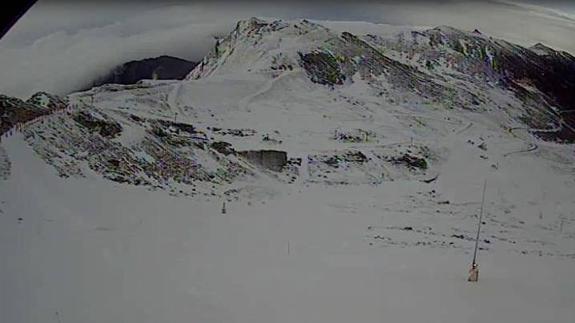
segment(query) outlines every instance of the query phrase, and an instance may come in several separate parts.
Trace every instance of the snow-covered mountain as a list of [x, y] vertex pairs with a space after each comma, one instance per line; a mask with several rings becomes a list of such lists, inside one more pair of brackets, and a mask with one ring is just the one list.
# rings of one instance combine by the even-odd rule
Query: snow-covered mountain
[[[0, 149], [0, 254], [11, 261], [0, 266], [3, 290], [0, 314], [5, 322], [67, 321], [178, 322], [193, 320], [212, 322], [338, 322], [384, 320], [399, 322], [566, 322], [574, 317], [575, 287], [569, 278], [575, 266], [574, 164], [575, 57], [539, 44], [527, 49], [474, 31], [466, 32], [443, 26], [427, 30], [405, 28], [392, 32], [385, 26], [369, 28], [369, 35], [329, 28], [318, 22], [251, 19], [242, 21], [182, 80], [147, 80], [131, 85], [106, 85], [60, 98], [41, 92], [26, 102], [1, 96], [3, 138]], [[480, 252], [481, 276], [478, 286], [465, 283], [485, 179], [487, 190]]]

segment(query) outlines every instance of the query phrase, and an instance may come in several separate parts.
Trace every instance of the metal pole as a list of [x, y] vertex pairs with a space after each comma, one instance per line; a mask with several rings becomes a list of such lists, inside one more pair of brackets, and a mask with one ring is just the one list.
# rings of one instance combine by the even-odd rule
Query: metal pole
[[478, 244], [480, 233], [482, 219], [484, 207], [486, 184], [487, 181], [485, 179], [484, 183], [482, 196], [482, 200], [478, 225], [474, 252], [472, 264], [476, 264], [477, 252], [478, 248]]

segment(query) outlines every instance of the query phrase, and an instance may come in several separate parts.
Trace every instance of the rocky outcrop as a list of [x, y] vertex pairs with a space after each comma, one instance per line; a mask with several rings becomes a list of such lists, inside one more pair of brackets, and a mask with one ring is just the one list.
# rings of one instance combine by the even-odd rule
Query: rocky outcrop
[[405, 153], [402, 156], [398, 157], [392, 157], [388, 159], [391, 162], [396, 165], [403, 165], [411, 169], [417, 169], [426, 170], [428, 167], [427, 161], [423, 158]]
[[120, 124], [112, 120], [108, 120], [97, 116], [86, 111], [81, 111], [74, 115], [74, 120], [81, 125], [88, 129], [92, 132], [97, 132], [103, 137], [112, 138], [119, 134], [122, 130]]
[[26, 123], [39, 117], [51, 113], [50, 109], [39, 105], [21, 100], [20, 99], [3, 95], [0, 95], [0, 135], [3, 134], [18, 124]]
[[32, 104], [51, 110], [64, 109], [68, 104], [67, 100], [51, 94], [46, 92], [37, 92], [29, 98], [26, 102]]
[[337, 59], [328, 53], [320, 52], [311, 52], [313, 53], [300, 54], [301, 65], [306, 71], [308, 75], [313, 82], [325, 85], [342, 85], [346, 77], [342, 73]]
[[11, 170], [11, 162], [6, 152], [2, 146], [0, 146], [0, 180], [5, 180], [9, 177]]
[[228, 155], [233, 154], [236, 152], [235, 151], [230, 143], [221, 141], [217, 141], [219, 142], [214, 142], [209, 146], [213, 149], [222, 154], [227, 156]]

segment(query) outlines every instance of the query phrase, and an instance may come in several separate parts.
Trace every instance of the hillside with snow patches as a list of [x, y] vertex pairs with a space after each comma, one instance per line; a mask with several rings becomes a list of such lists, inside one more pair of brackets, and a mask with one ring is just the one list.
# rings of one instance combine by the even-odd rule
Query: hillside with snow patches
[[[0, 322], [323, 322], [574, 322], [575, 302], [575, 175], [575, 57], [538, 44], [528, 49], [475, 31], [467, 32], [444, 26], [428, 29], [355, 23], [267, 20], [254, 18], [239, 22], [183, 80], [145, 80], [133, 85], [108, 84], [61, 98], [42, 92], [25, 101], [0, 95]], [[471, 261], [484, 181], [488, 184], [479, 252], [480, 276], [478, 284], [465, 281]]]

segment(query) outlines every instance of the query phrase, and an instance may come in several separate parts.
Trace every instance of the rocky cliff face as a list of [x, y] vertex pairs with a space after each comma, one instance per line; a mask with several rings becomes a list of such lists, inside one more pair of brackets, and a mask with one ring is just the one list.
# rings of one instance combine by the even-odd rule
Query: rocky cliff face
[[5, 133], [16, 126], [16, 125], [25, 123], [47, 114], [56, 109], [64, 107], [66, 105], [65, 101], [61, 99], [43, 92], [39, 92], [34, 95], [28, 100], [24, 101], [17, 98], [0, 95], [0, 135]]

